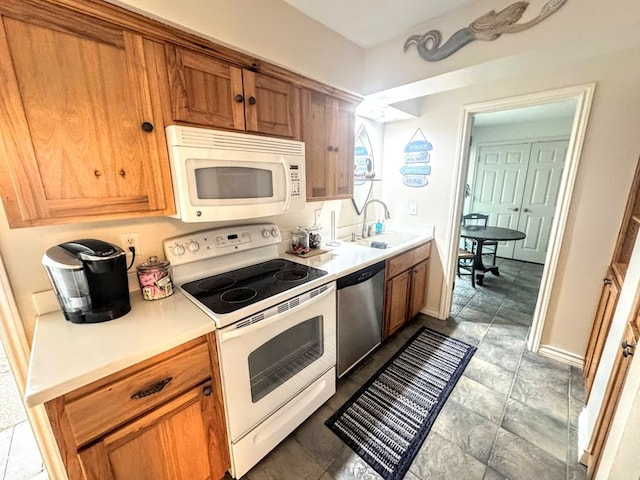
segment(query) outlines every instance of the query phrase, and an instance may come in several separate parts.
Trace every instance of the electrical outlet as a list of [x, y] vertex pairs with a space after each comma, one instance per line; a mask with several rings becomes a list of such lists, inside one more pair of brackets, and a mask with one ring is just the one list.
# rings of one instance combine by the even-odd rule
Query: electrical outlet
[[409, 215], [417, 215], [417, 206], [418, 208], [417, 202], [411, 202], [409, 205]]
[[315, 225], [319, 225], [320, 223], [322, 210], [320, 209], [316, 209], [315, 212]]
[[127, 256], [131, 256], [131, 252], [129, 251], [129, 247], [134, 247], [135, 251], [136, 257], [141, 258], [139, 257], [142, 252], [139, 240], [139, 237], [137, 233], [130, 233], [128, 234], [121, 234], [120, 237], [121, 246], [127, 255]]

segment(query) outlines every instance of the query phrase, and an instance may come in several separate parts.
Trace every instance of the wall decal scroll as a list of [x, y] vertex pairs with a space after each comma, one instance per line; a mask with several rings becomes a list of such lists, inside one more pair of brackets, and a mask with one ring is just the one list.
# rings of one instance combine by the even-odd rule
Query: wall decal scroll
[[430, 157], [429, 152], [433, 149], [432, 145], [426, 138], [420, 128], [418, 128], [404, 149], [404, 166], [400, 168], [400, 172], [403, 178], [403, 183], [408, 186], [413, 187], [423, 187], [429, 184], [427, 177], [431, 174]]
[[442, 34], [437, 30], [432, 30], [422, 35], [414, 35], [407, 38], [404, 45], [404, 53], [408, 50], [411, 45], [416, 45], [418, 53], [422, 59], [432, 62], [444, 59], [451, 55], [467, 44], [475, 40], [491, 41], [497, 39], [504, 33], [514, 33], [522, 31], [535, 25], [552, 14], [565, 4], [567, 0], [549, 0], [538, 15], [530, 21], [519, 24], [518, 23], [528, 6], [528, 1], [519, 1], [512, 4], [497, 13], [493, 10], [478, 18], [471, 23], [469, 27], [458, 30], [441, 46]]

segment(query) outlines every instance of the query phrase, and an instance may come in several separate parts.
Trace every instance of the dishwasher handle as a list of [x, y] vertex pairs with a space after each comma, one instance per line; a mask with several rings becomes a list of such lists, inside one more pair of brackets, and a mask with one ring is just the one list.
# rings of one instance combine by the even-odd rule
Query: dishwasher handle
[[362, 283], [367, 281], [385, 269], [385, 262], [383, 261], [364, 268], [355, 272], [338, 279], [337, 282], [337, 289], [339, 290], [344, 288]]

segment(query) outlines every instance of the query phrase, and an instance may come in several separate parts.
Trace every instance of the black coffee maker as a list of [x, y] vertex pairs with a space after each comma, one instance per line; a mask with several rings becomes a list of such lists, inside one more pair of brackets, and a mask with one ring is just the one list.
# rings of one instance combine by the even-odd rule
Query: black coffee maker
[[125, 252], [118, 246], [97, 239], [79, 239], [49, 248], [44, 255], [42, 260], [66, 319], [74, 323], [97, 323], [121, 317], [130, 311], [130, 303]]

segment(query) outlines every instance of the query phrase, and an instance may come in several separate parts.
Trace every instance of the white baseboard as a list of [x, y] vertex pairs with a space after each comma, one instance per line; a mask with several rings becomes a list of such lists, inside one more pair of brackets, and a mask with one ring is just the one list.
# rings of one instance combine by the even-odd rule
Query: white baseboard
[[554, 347], [545, 345], [541, 345], [537, 353], [543, 356], [554, 359], [566, 364], [582, 369], [584, 365], [584, 357], [580, 356], [558, 349]]
[[426, 307], [422, 309], [419, 312], [441, 320], [445, 320], [447, 318], [441, 318], [439, 310], [434, 310]]

